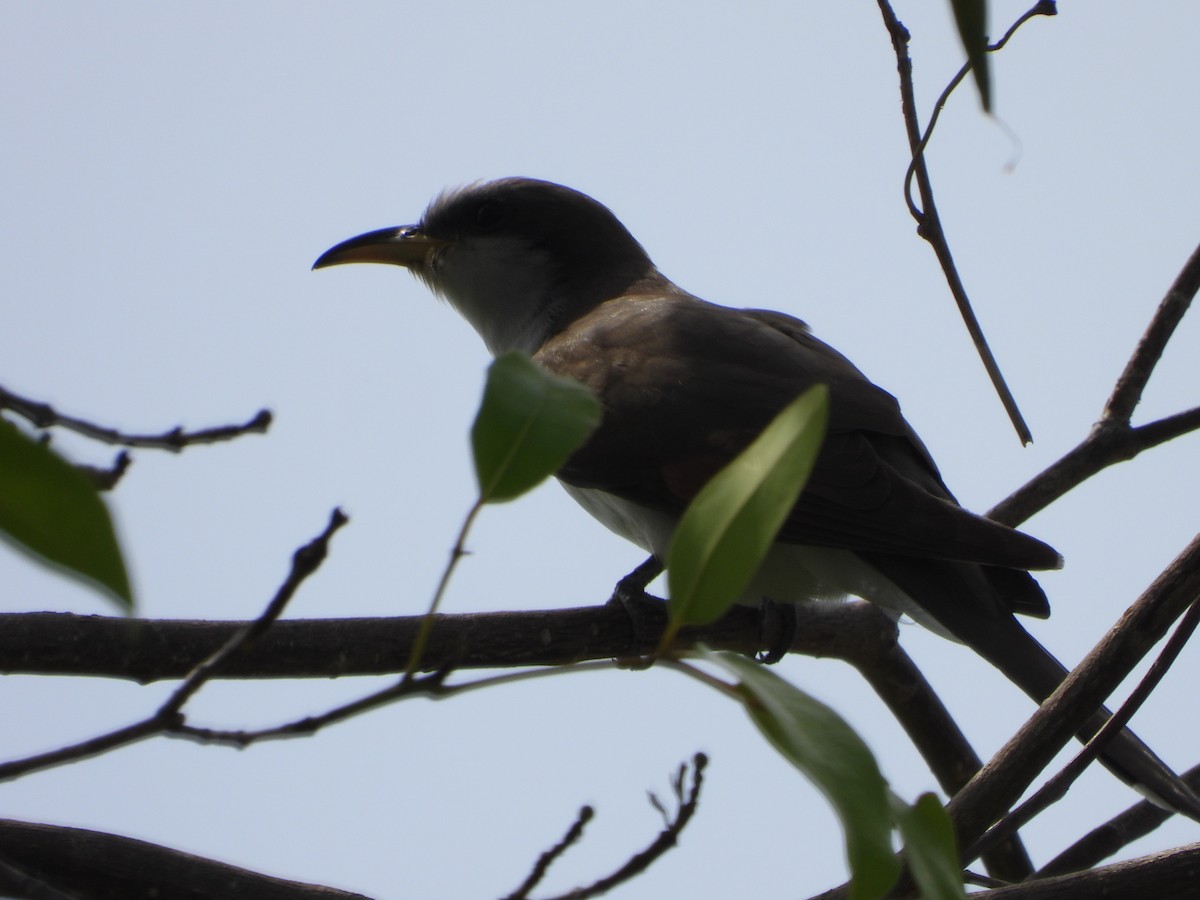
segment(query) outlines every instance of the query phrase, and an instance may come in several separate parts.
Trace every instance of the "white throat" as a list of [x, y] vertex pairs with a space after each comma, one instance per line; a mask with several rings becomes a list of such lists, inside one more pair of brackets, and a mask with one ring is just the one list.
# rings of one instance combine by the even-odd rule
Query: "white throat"
[[515, 349], [532, 355], [544, 342], [552, 325], [548, 310], [554, 305], [548, 296], [553, 288], [549, 257], [515, 238], [489, 237], [474, 239], [448, 248], [432, 262], [431, 270], [419, 273], [435, 292], [444, 297], [476, 330], [494, 357]]

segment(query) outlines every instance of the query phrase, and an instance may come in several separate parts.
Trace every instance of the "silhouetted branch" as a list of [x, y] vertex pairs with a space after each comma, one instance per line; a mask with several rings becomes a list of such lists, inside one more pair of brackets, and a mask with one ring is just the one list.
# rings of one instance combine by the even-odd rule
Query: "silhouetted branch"
[[1087, 718], [1121, 682], [1200, 593], [1200, 539], [1199, 535], [1136, 601], [1113, 628], [1034, 715], [961, 792], [951, 800], [948, 809], [956, 825], [961, 847], [970, 846], [998, 816], [1009, 810], [1032, 781], [1027, 774], [1042, 770], [1083, 724]]
[[[367, 900], [363, 895], [276, 878], [134, 839], [87, 830], [0, 819], [0, 896], [25, 898], [40, 897], [75, 900], [129, 900], [133, 898], [161, 897], [173, 900], [209, 900], [220, 897], [242, 897], [257, 900]], [[47, 889], [47, 893], [32, 893], [31, 882]]]
[[506, 896], [503, 900], [525, 900], [531, 890], [540, 883], [551, 866], [569, 847], [578, 842], [586, 825], [594, 817], [594, 810], [589, 806], [584, 806], [580, 810], [575, 822], [561, 840], [554, 846], [539, 856], [530, 873], [522, 884], [512, 893]]
[[1109, 465], [1131, 459], [1144, 450], [1200, 428], [1200, 406], [1142, 426], [1131, 427], [1131, 416], [1166, 345], [1200, 288], [1200, 249], [1198, 245], [1165, 295], [1116, 384], [1099, 421], [1084, 441], [991, 510], [988, 516], [1009, 525], [1019, 524]]
[[[881, 652], [865, 654], [848, 662], [858, 670], [888, 707], [934, 774], [946, 796], [952, 797], [959, 792], [982, 767], [982, 762], [935, 691], [898, 643]], [[990, 848], [983, 858], [990, 874], [1006, 882], [1022, 881], [1033, 872], [1033, 865], [1019, 837], [1015, 836]]]
[[600, 895], [644, 872], [649, 866], [677, 844], [678, 838], [695, 813], [703, 780], [703, 773], [708, 761], [705, 754], [697, 753], [692, 760], [692, 784], [685, 791], [684, 780], [687, 772], [686, 765], [681, 765], [672, 781], [672, 790], [678, 805], [674, 815], [667, 815], [662, 804], [651, 794], [651, 802], [664, 814], [665, 822], [664, 829], [647, 848], [632, 857], [616, 871], [592, 884], [552, 898], [552, 900], [586, 900]]
[[[929, 172], [924, 153], [937, 113], [924, 137], [919, 123], [912, 76], [912, 62], [908, 52], [909, 33], [894, 13], [888, 0], [877, 0], [896, 55], [900, 84], [902, 113], [910, 146], [912, 161], [905, 178], [905, 194], [909, 209], [918, 226], [918, 234], [930, 244], [942, 268], [948, 285], [983, 364], [1022, 443], [1030, 443], [1032, 437], [983, 334], [954, 261], [935, 201]], [[1054, 5], [1042, 2], [1021, 17], [1002, 42], [992, 49], [998, 49], [1021, 23], [1035, 15], [1054, 15]], [[915, 176], [921, 198], [920, 208], [912, 200], [909, 185]], [[965, 70], [946, 89], [937, 109], [965, 74]]]
[[[1144, 799], [1088, 833], [1041, 868], [1037, 874], [1039, 878], [1059, 875], [1091, 868], [1157, 828], [1173, 814]], [[1181, 775], [1181, 779], [1194, 790], [1200, 790], [1200, 765]]]
[[[0, 671], [17, 674], [77, 675], [122, 678], [142, 683], [181, 678], [218, 649], [247, 623], [85, 616], [62, 613], [0, 614]], [[654, 650], [658, 632], [635, 635], [628, 616], [619, 604], [567, 609], [438, 616], [422, 666], [424, 670], [553, 666], [589, 660], [643, 656]], [[324, 678], [344, 676], [393, 674], [404, 670], [421, 616], [402, 617], [299, 620], [278, 621], [250, 647], [242, 647], [227, 658], [213, 678]], [[879, 652], [895, 641], [896, 626], [879, 611], [863, 603], [809, 604], [798, 608], [799, 626], [792, 652], [842, 659]], [[758, 611], [740, 606], [718, 623], [683, 629], [679, 648], [705, 643], [712, 647], [752, 655], [761, 649]]]
[[183, 706], [200, 688], [219, 672], [226, 661], [238, 653], [247, 651], [283, 611], [297, 589], [319, 566], [325, 557], [331, 536], [348, 521], [341, 511], [335, 509], [325, 530], [316, 538], [295, 552], [289, 573], [260, 617], [252, 622], [242, 624], [225, 639], [222, 644], [197, 662], [169, 698], [150, 716], [139, 722], [69, 746], [6, 763], [0, 764], [0, 781], [13, 779], [29, 773], [95, 756], [151, 736], [170, 733], [184, 727]]
[[178, 452], [188, 446], [228, 441], [250, 433], [265, 433], [271, 424], [272, 413], [264, 408], [244, 424], [221, 426], [186, 432], [181, 425], [159, 434], [144, 434], [128, 433], [60, 413], [48, 404], [23, 397], [0, 386], [0, 409], [8, 409], [24, 418], [38, 429], [61, 427], [101, 442], [120, 446], [158, 449]]
[[1084, 898], [1182, 898], [1194, 896], [1200, 867], [1200, 844], [1192, 844], [1170, 850], [1096, 869], [1029, 882], [972, 895], [981, 900], [1080, 900]]
[[1200, 604], [1193, 602], [1157, 659], [1135, 689], [1117, 711], [1070, 762], [1043, 785], [1030, 797], [1009, 813], [980, 838], [963, 856], [968, 860], [976, 858], [1012, 834], [1065, 795], [1071, 786], [1089, 765], [1097, 759], [1108, 741], [1127, 725], [1133, 716], [1161, 681], [1200, 623]]

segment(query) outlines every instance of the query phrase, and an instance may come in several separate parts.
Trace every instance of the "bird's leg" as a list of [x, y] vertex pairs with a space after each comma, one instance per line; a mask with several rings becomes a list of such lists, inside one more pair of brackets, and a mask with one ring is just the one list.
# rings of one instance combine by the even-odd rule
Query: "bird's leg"
[[655, 646], [666, 623], [666, 606], [664, 601], [647, 593], [646, 586], [663, 572], [663, 566], [656, 557], [651, 556], [617, 583], [608, 603], [618, 604], [625, 610], [630, 622], [634, 643], [638, 647]]
[[764, 646], [768, 649], [756, 656], [757, 661], [770, 665], [777, 663], [790, 651], [798, 629], [798, 619], [795, 603], [783, 603], [764, 597], [759, 608], [760, 636], [760, 646]]

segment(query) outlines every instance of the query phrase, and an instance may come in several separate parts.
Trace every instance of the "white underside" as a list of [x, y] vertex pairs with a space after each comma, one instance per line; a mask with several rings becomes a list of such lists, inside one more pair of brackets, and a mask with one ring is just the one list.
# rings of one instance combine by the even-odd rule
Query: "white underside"
[[[953, 639], [943, 627], [930, 617], [903, 591], [858, 555], [847, 550], [806, 545], [780, 543], [775, 545], [739, 599], [743, 604], [756, 605], [766, 598], [782, 602], [840, 601], [852, 596], [867, 600], [896, 615], [906, 615], [935, 632]], [[676, 522], [674, 518], [599, 490], [581, 488], [560, 482], [571, 497], [609, 529], [653, 554], [661, 560], [665, 559]]]

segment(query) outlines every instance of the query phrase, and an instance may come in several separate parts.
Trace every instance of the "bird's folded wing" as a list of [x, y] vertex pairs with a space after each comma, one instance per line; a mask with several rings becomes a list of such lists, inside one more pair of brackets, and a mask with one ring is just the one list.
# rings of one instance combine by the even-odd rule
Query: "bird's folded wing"
[[546, 343], [535, 357], [545, 368], [580, 379], [598, 393], [606, 413], [599, 429], [558, 475], [570, 484], [604, 490], [654, 509], [679, 512], [707, 480], [752, 441], [777, 412], [812, 384], [825, 383], [831, 391], [828, 437], [804, 493], [780, 533], [784, 541], [1024, 569], [1055, 568], [1061, 563], [1057, 553], [1044, 543], [962, 509], [946, 489], [929, 454], [903, 418], [894, 397], [873, 384], [845, 358], [810, 335], [803, 323], [779, 313], [732, 310], [683, 295], [620, 298], [604, 304]]

